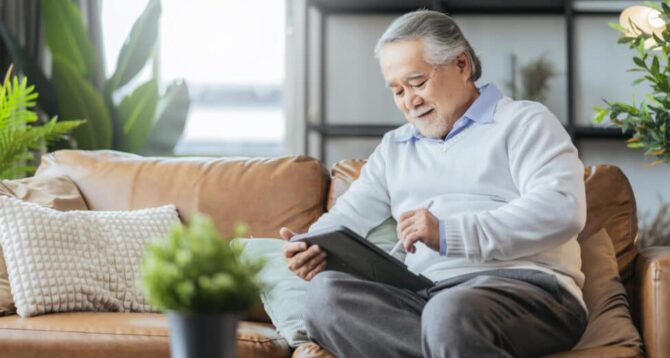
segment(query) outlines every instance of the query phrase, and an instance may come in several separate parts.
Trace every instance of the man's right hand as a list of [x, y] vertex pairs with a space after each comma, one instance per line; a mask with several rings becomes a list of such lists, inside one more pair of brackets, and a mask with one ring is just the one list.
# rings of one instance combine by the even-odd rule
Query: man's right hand
[[286, 242], [283, 247], [283, 254], [289, 269], [297, 275], [307, 281], [311, 280], [314, 276], [325, 269], [326, 265], [326, 253], [317, 245], [308, 246], [305, 242], [292, 242], [288, 241], [296, 234], [287, 228], [284, 227], [280, 229], [280, 235]]

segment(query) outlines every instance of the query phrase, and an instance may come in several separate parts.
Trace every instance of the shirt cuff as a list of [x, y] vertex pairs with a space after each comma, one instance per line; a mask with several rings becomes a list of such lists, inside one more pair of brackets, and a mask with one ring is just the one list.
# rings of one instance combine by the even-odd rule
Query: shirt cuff
[[444, 220], [440, 220], [438, 221], [439, 231], [439, 252], [441, 256], [446, 256], [446, 251], [447, 247], [446, 240], [446, 233]]

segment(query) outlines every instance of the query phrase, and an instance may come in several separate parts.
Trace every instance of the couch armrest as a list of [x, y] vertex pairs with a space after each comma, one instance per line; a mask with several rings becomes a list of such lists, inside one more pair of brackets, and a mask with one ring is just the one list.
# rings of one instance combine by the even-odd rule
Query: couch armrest
[[634, 312], [642, 335], [648, 357], [653, 358], [670, 357], [670, 312], [670, 247], [651, 247], [640, 251], [636, 269], [635, 306]]

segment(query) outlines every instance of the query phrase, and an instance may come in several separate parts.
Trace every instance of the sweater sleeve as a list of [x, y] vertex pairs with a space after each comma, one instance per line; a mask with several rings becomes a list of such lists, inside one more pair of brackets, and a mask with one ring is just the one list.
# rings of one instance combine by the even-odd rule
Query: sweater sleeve
[[446, 242], [446, 256], [465, 257], [476, 262], [495, 260], [511, 260], [533, 255], [558, 246], [575, 237], [585, 225], [586, 216], [585, 191], [583, 177], [583, 165], [578, 157], [577, 151], [561, 124], [547, 109], [529, 116], [511, 131], [507, 141], [509, 165], [512, 178], [519, 191], [519, 197], [496, 209], [484, 212], [459, 214], [444, 218]]
[[342, 225], [352, 230], [364, 238], [370, 230], [391, 216], [390, 202], [385, 172], [386, 165], [383, 153], [384, 139], [371, 155], [362, 169], [359, 178], [354, 181], [346, 192], [341, 195], [329, 212], [322, 215], [315, 223], [310, 226], [309, 231], [317, 230], [336, 225]]

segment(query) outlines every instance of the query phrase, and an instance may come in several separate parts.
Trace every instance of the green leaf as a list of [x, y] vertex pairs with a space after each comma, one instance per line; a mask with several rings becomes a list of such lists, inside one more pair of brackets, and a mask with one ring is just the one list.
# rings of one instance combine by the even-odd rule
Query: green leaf
[[52, 54], [69, 63], [71, 68], [84, 77], [90, 76], [97, 69], [97, 61], [94, 48], [90, 40], [79, 9], [71, 0], [41, 0], [42, 11], [41, 11], [44, 24], [44, 31], [47, 43]]
[[636, 149], [643, 148], [645, 145], [645, 143], [641, 142], [631, 142], [633, 143], [628, 143], [627, 146], [629, 148]]
[[156, 79], [151, 79], [137, 88], [129, 95], [124, 98], [118, 107], [118, 112], [123, 128], [123, 150], [135, 153], [139, 152], [149, 135], [154, 124], [154, 117], [158, 100], [158, 87]]
[[102, 97], [89, 82], [84, 79], [70, 63], [58, 56], [53, 57], [53, 82], [57, 90], [60, 110], [60, 119], [87, 119], [87, 123], [76, 129], [73, 133], [81, 149], [107, 149], [112, 147], [112, 126], [109, 112]]
[[664, 2], [665, 3], [661, 3], [661, 5], [662, 9], [665, 14], [670, 14], [670, 6], [668, 6], [668, 4]]
[[34, 91], [34, 86], [28, 86], [26, 77], [19, 81], [17, 76], [11, 77], [11, 70], [7, 72], [3, 82], [0, 86], [0, 178], [16, 178], [26, 176], [34, 172], [34, 165], [35, 159], [33, 151], [40, 149], [49, 142], [62, 137], [81, 124], [83, 121], [73, 121], [57, 122], [56, 116], [42, 126], [37, 123], [37, 115], [33, 110], [37, 95]]
[[[646, 59], [647, 54], [646, 53], [645, 45], [645, 41], [641, 39], [643, 39], [645, 38], [644, 34], [642, 34], [637, 38], [640, 40], [637, 46], [637, 50], [640, 55], [643, 59], [643, 60]], [[647, 67], [645, 66], [644, 66], [645, 68]]]
[[617, 41], [618, 44], [623, 44], [632, 42], [635, 38], [633, 37], [621, 36]]
[[647, 66], [646, 64], [641, 58], [637, 57], [634, 57], [633, 59], [634, 63], [640, 67], [645, 68], [646, 70]]
[[159, 100], [156, 112], [156, 123], [143, 148], [142, 153], [149, 155], [172, 155], [174, 148], [182, 134], [185, 126], [190, 104], [190, 97], [188, 88], [185, 82], [181, 81], [170, 85], [166, 92]]
[[608, 25], [613, 29], [623, 33], [626, 33], [627, 31], [625, 28], [618, 23], [612, 22], [608, 23]]
[[650, 70], [652, 74], [654, 77], [658, 77], [659, 75], [659, 66], [660, 66], [658, 57], [654, 56], [652, 62], [652, 64]]
[[108, 83], [108, 88], [113, 91], [119, 88], [134, 78], [145, 65], [154, 50], [158, 34], [158, 23], [161, 12], [160, 2], [156, 0], [150, 0], [142, 14], [136, 21], [119, 54], [115, 71]]
[[634, 80], [632, 84], [632, 85], [636, 85], [644, 81], [646, 79], [644, 78], [639, 78], [635, 80]]
[[41, 94], [38, 99], [39, 106], [49, 115], [52, 116], [56, 114], [58, 110], [57, 100], [55, 90], [37, 63], [29, 57], [25, 50], [21, 46], [16, 38], [7, 30], [2, 21], [0, 21], [0, 35], [12, 58], [15, 63], [20, 69], [31, 81], [35, 86], [37, 92]]
[[602, 122], [602, 121], [607, 114], [609, 113], [609, 109], [606, 109], [595, 107], [594, 110], [597, 110], [597, 113], [593, 120], [593, 122], [597, 124]]

